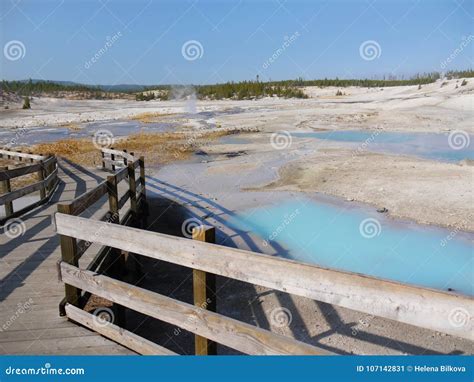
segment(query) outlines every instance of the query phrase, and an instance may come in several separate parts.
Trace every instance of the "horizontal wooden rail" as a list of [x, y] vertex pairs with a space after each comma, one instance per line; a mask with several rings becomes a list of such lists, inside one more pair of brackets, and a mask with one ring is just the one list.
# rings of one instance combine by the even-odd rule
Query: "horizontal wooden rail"
[[71, 202], [69, 203], [71, 211], [70, 213], [74, 215], [79, 215], [89, 207], [98, 201], [102, 197], [107, 194], [107, 185], [105, 180], [98, 185], [94, 188], [76, 198]]
[[0, 158], [8, 157], [7, 158], [7, 159], [16, 158], [21, 158], [39, 161], [44, 160], [47, 158], [46, 156], [28, 153], [24, 153], [17, 151], [13, 151], [4, 149], [0, 149]]
[[125, 158], [130, 161], [134, 161], [135, 159], [136, 158], [132, 154], [122, 150], [118, 150], [112, 149], [102, 148], [101, 151], [108, 154], [112, 154]]
[[43, 180], [23, 187], [17, 190], [12, 191], [6, 194], [0, 195], [0, 205], [7, 203], [29, 194], [42, 189], [49, 185], [57, 176], [57, 169], [50, 173], [47, 178]]
[[0, 171], [0, 181], [9, 180], [19, 177], [38, 172], [47, 166], [51, 165], [55, 163], [56, 159], [55, 157], [51, 157], [41, 163], [38, 163], [26, 166], [9, 169], [4, 170]]
[[316, 354], [333, 354], [326, 351], [304, 343], [206, 310], [135, 286], [89, 271], [83, 270], [63, 262], [60, 265], [60, 274], [63, 282], [144, 314], [177, 326], [248, 354], [301, 354], [305, 355]]
[[86, 312], [69, 304], [66, 304], [65, 308], [68, 318], [90, 329], [95, 331], [104, 336], [134, 351], [139, 354], [146, 355], [178, 355], [172, 351], [143, 338], [133, 333], [123, 329], [111, 323], [99, 323], [96, 316]]
[[137, 161], [136, 160], [133, 153], [129, 153], [125, 150], [118, 150], [111, 148], [110, 149], [106, 148], [101, 148], [102, 164], [102, 168], [105, 170], [110, 170], [115, 172], [116, 168], [122, 169], [127, 167], [129, 163]]
[[[474, 316], [474, 301], [472, 297], [430, 289], [412, 286], [358, 274], [333, 270], [276, 257], [161, 234], [57, 213], [55, 217], [57, 230], [59, 234], [85, 240], [91, 240], [99, 244], [196, 269], [324, 302], [366, 313], [472, 340]], [[469, 313], [469, 320], [463, 325], [451, 325], [451, 318], [460, 308]]]
[[[26, 158], [32, 161], [39, 160], [39, 163], [32, 164], [28, 166], [18, 167], [11, 169], [4, 167], [0, 170], [0, 205], [4, 205], [5, 211], [5, 217], [0, 219], [0, 224], [4, 224], [8, 219], [19, 216], [47, 202], [55, 190], [59, 181], [57, 165], [57, 160], [55, 156], [46, 157], [41, 155], [27, 154], [19, 152], [4, 150], [0, 150], [1, 157], [7, 156], [8, 160], [16, 155], [22, 158]], [[33, 173], [37, 173], [39, 181], [12, 191], [11, 180], [12, 179]], [[24, 207], [14, 212], [13, 201], [27, 195], [39, 191], [39, 200]]]

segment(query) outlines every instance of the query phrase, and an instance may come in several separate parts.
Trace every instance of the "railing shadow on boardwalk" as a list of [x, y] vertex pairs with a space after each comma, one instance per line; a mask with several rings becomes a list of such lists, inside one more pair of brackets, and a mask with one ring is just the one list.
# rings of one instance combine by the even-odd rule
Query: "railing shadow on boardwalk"
[[[92, 181], [99, 182], [102, 178], [81, 166], [62, 158], [58, 162], [58, 166], [61, 172], [58, 187], [50, 198], [49, 202], [23, 215], [19, 218], [24, 225], [24, 231], [17, 237], [8, 238], [3, 227], [1, 244], [0, 259], [8, 259], [16, 253], [20, 252], [25, 259], [6, 274], [0, 281], [0, 301], [5, 301], [13, 291], [26, 283], [29, 276], [47, 259], [55, 252], [59, 250], [59, 240], [52, 226], [51, 214], [56, 211], [56, 203], [61, 202], [66, 202], [87, 191], [87, 183]], [[105, 200], [95, 208], [99, 210], [106, 201]], [[91, 215], [97, 211], [90, 211]], [[38, 242], [38, 246], [34, 246], [35, 242]]]
[[[298, 307], [291, 295], [273, 290], [259, 292], [254, 285], [220, 277], [217, 292], [218, 311], [230, 317], [267, 329], [272, 327], [269, 318], [271, 312], [263, 310], [260, 299], [265, 296], [271, 294], [277, 299], [279, 306], [288, 310], [292, 314], [288, 327], [293, 337], [299, 340], [338, 354], [351, 354], [353, 353], [320, 341], [333, 335], [345, 336], [357, 341], [365, 342], [410, 354], [444, 354], [409, 342], [391, 338], [356, 327], [359, 322], [346, 322], [333, 305], [317, 301], [312, 301], [329, 328], [316, 335], [311, 335], [304, 318], [299, 313]], [[147, 177], [147, 185], [150, 197], [151, 209], [156, 205], [148, 223], [150, 230], [171, 234], [180, 234], [182, 221], [187, 218], [194, 218], [200, 221], [212, 219], [226, 227], [225, 231], [216, 229], [216, 243], [237, 248], [237, 239], [242, 240], [250, 251], [261, 252], [261, 249], [248, 232], [235, 228], [228, 224], [230, 219], [235, 216], [234, 212], [201, 195], [153, 177]], [[156, 289], [167, 296], [192, 302], [192, 272], [173, 264], [142, 259], [147, 263], [143, 268], [150, 269], [149, 273], [162, 279], [158, 284], [153, 280], [140, 280], [146, 288]], [[160, 331], [155, 331], [155, 340], [178, 352], [193, 353], [188, 348], [192, 337], [165, 323], [160, 323]], [[150, 325], [145, 324], [149, 319], [142, 315], [136, 328], [132, 328], [146, 337]], [[287, 253], [278, 243], [271, 242], [274, 251], [285, 258]], [[234, 349], [221, 348], [221, 353], [236, 354]], [[187, 210], [185, 205], [192, 205], [194, 212]], [[364, 319], [367, 315], [360, 314], [359, 321]], [[463, 354], [460, 350], [449, 354]], [[159, 266], [160, 272], [152, 271]]]

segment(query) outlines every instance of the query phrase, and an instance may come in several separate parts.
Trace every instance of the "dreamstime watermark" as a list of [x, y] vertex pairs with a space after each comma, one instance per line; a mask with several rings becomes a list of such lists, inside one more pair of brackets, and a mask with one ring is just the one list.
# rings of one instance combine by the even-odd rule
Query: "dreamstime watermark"
[[359, 53], [361, 58], [367, 61], [371, 61], [377, 59], [381, 56], [382, 50], [380, 45], [377, 41], [373, 40], [365, 40], [359, 47]]
[[469, 147], [470, 143], [470, 137], [468, 133], [462, 130], [454, 130], [449, 133], [448, 139], [448, 143], [451, 149], [456, 150], [461, 150], [466, 148]]
[[467, 46], [474, 40], [474, 35], [470, 35], [462, 38], [462, 42], [460, 44], [445, 60], [440, 63], [440, 68], [444, 70], [445, 69], [447, 68], [448, 64], [455, 60], [458, 55], [462, 53]]
[[289, 309], [282, 307], [278, 307], [273, 309], [270, 313], [270, 322], [271, 326], [278, 328], [289, 327], [293, 319], [291, 311]]
[[30, 310], [33, 303], [33, 299], [30, 297], [28, 300], [22, 303], [18, 303], [17, 308], [13, 314], [0, 326], [0, 332], [8, 330], [14, 323], [19, 317]]
[[373, 315], [369, 315], [365, 317], [358, 320], [357, 326], [354, 326], [352, 329], [352, 334], [353, 336], [357, 336], [362, 328], [367, 328], [370, 326], [370, 322], [376, 317]]
[[[198, 306], [202, 309], [207, 309], [207, 308], [212, 302], [213, 301], [209, 298], [207, 298], [205, 299], [207, 300]], [[185, 321], [188, 324], [192, 324], [196, 321], [196, 317], [192, 315], [188, 315]], [[177, 336], [181, 334], [182, 330], [180, 327], [176, 327], [173, 332], [174, 335]], [[186, 326], [188, 325], [183, 325]]]
[[13, 147], [17, 145], [19, 140], [30, 131], [24, 127], [21, 127], [15, 130], [15, 136], [8, 142], [6, 146], [9, 147]]
[[469, 322], [472, 318], [468, 311], [465, 308], [459, 307], [456, 308], [450, 311], [448, 318], [450, 325], [456, 328], [467, 326]]
[[367, 139], [354, 150], [352, 152], [352, 158], [353, 158], [365, 152], [370, 145], [374, 142], [376, 137], [380, 134], [383, 129], [384, 128], [380, 128], [380, 130], [377, 130], [372, 133]]
[[199, 41], [195, 40], [187, 40], [182, 46], [181, 51], [182, 55], [186, 60], [190, 61], [194, 61], [202, 58], [204, 53], [204, 49], [202, 44]]
[[109, 130], [105, 129], [100, 129], [94, 133], [92, 141], [93, 141], [93, 145], [99, 150], [103, 148], [109, 148], [113, 145], [115, 141], [113, 133]]
[[[102, 226], [95, 232], [94, 233], [93, 238], [91, 241], [87, 241], [83, 244], [85, 248], [89, 248], [92, 244], [94, 242], [101, 236], [102, 236], [103, 232], [106, 228], [106, 226]], [[119, 219], [119, 215], [116, 211], [116, 213], [110, 213], [105, 221], [106, 224], [117, 223]]]
[[112, 48], [112, 47], [116, 42], [118, 40], [122, 37], [122, 33], [119, 31], [116, 33], [112, 36], [113, 37], [107, 36], [106, 41], [102, 47], [87, 61], [85, 63], [83, 68], [88, 69], [93, 65], [98, 62], [103, 55], [110, 49]]
[[276, 50], [274, 52], [262, 65], [262, 68], [266, 70], [268, 68], [291, 46], [293, 42], [297, 40], [300, 36], [300, 35], [299, 31], [294, 32], [291, 36], [286, 36], [285, 35], [283, 44]]
[[4, 55], [6, 59], [12, 61], [16, 61], [24, 58], [26, 54], [26, 48], [22, 41], [16, 40], [11, 40], [4, 45], [4, 50], [3, 48]]
[[462, 231], [462, 226], [467, 223], [469, 223], [472, 219], [472, 214], [469, 214], [466, 220], [465, 218], [461, 223], [456, 225], [444, 238], [440, 240], [440, 245], [441, 247], [445, 247], [452, 239], [454, 239], [459, 232]]
[[270, 140], [271, 145], [274, 149], [279, 150], [285, 149], [291, 147], [292, 143], [292, 137], [289, 131], [280, 131], [278, 132], [272, 133]]
[[299, 209], [295, 209], [294, 211], [289, 214], [285, 215], [282, 223], [269, 235], [268, 240], [263, 240], [263, 244], [265, 247], [269, 245], [269, 242], [275, 240], [278, 235], [285, 230], [287, 226], [291, 224], [291, 223], [300, 213]]
[[187, 238], [192, 238], [193, 236], [193, 232], [195, 228], [202, 226], [202, 222], [199, 219], [195, 218], [190, 218], [185, 220], [182, 224], [181, 229], [183, 236]]
[[95, 309], [93, 313], [93, 320], [97, 326], [99, 326], [103, 327], [108, 325], [114, 322], [115, 321], [115, 317], [114, 313], [112, 309], [107, 307], [100, 307], [96, 309]]
[[10, 239], [14, 239], [24, 235], [26, 231], [26, 226], [22, 219], [16, 218], [12, 218], [14, 219], [7, 220], [4, 226], [4, 228], [6, 236], [10, 238]]
[[371, 239], [375, 237], [380, 235], [382, 228], [380, 223], [377, 219], [373, 218], [368, 218], [361, 221], [361, 222], [359, 226], [359, 231], [360, 233], [364, 238]]
[[23, 367], [19, 368], [10, 366], [5, 369], [5, 374], [8, 375], [85, 375], [85, 368], [53, 368], [50, 363], [45, 363], [45, 365], [41, 367]]

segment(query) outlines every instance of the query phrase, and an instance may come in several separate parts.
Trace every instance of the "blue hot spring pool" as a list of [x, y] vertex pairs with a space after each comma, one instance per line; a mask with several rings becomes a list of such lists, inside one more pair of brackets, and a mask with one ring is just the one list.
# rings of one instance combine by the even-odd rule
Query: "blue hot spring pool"
[[473, 234], [419, 225], [411, 222], [395, 221], [385, 216], [361, 207], [342, 207], [337, 205], [305, 198], [273, 205], [267, 205], [241, 213], [231, 220], [231, 224], [237, 229], [254, 233], [264, 240], [263, 245], [269, 247], [280, 255], [295, 260], [330, 268], [360, 273], [386, 279], [442, 290], [449, 290], [468, 295], [473, 295], [474, 287]]
[[466, 159], [474, 159], [474, 136], [468, 134], [462, 131], [454, 131], [448, 134], [420, 133], [406, 133], [375, 131], [345, 130], [342, 131], [300, 132], [292, 133], [295, 137], [310, 138], [343, 142], [347, 143], [353, 150], [363, 150], [386, 153], [397, 154], [412, 155], [428, 159], [452, 162], [457, 162]]

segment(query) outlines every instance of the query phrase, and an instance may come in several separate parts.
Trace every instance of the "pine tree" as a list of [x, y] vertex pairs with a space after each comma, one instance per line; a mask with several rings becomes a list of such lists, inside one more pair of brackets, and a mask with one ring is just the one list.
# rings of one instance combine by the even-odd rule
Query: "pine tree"
[[30, 99], [27, 95], [24, 99], [23, 107], [21, 108], [26, 109], [31, 109], [30, 100]]

